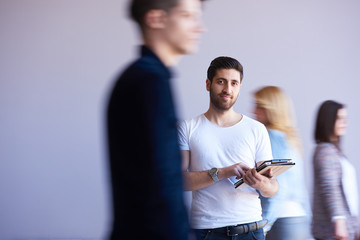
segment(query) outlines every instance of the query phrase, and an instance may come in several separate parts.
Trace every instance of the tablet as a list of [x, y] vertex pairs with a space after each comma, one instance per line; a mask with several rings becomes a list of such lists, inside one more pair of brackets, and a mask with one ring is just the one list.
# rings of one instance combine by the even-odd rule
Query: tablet
[[[276, 177], [295, 165], [296, 164], [290, 160], [292, 159], [270, 159], [272, 160], [268, 160], [264, 161], [256, 168], [257, 172], [263, 175], [270, 169], [272, 169], [273, 173], [273, 177]], [[234, 184], [235, 189], [245, 182], [241, 178], [236, 182]]]

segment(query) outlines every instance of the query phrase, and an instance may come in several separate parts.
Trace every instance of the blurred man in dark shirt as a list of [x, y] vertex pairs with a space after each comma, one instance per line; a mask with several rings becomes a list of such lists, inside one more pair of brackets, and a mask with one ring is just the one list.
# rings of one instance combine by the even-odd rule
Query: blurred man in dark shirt
[[114, 85], [109, 101], [107, 112], [107, 121], [110, 164], [111, 169], [114, 215], [111, 239], [124, 239], [126, 235], [133, 239], [158, 239], [186, 240], [188, 236], [188, 220], [183, 199], [183, 183], [181, 171], [181, 157], [179, 151], [176, 124], [177, 120], [174, 107], [170, 81], [172, 74], [169, 67], [176, 65], [182, 55], [193, 53], [197, 48], [199, 37], [202, 31], [201, 18], [201, 0], [132, 0], [130, 6], [131, 16], [139, 25], [143, 40], [141, 48], [141, 56], [122, 73]]

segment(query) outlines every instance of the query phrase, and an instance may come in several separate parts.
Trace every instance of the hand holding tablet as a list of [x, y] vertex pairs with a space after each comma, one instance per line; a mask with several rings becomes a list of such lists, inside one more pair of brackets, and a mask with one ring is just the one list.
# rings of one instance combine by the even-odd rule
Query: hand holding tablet
[[[257, 172], [263, 175], [267, 175], [265, 174], [269, 171], [268, 170], [272, 169], [272, 177], [276, 177], [288, 169], [295, 165], [296, 164], [290, 160], [292, 159], [274, 159], [270, 160], [267, 160], [261, 163], [256, 169]], [[245, 182], [241, 178], [236, 182], [234, 184], [235, 189]]]

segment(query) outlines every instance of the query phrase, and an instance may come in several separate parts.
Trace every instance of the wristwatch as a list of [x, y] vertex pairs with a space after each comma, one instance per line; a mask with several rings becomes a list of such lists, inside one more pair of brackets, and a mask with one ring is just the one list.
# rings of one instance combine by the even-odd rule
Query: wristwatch
[[211, 168], [209, 171], [209, 173], [214, 182], [218, 182], [219, 181], [218, 176], [218, 169], [216, 168]]

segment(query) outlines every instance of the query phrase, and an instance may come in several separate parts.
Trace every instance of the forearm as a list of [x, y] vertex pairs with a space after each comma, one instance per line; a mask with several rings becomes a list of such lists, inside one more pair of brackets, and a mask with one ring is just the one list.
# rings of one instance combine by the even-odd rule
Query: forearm
[[[210, 168], [209, 170], [203, 171], [192, 172], [186, 171], [183, 172], [184, 186], [185, 190], [188, 191], [193, 191], [205, 188], [212, 185], [216, 183], [212, 178], [209, 173]], [[219, 168], [218, 171], [218, 177], [219, 181], [226, 178], [230, 177], [231, 175], [230, 171], [226, 168]]]
[[183, 172], [184, 186], [185, 191], [192, 191], [201, 189], [209, 186], [215, 183], [210, 176], [208, 172], [209, 171], [201, 171], [199, 172]]

